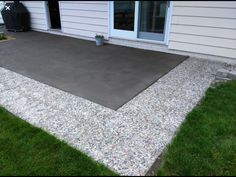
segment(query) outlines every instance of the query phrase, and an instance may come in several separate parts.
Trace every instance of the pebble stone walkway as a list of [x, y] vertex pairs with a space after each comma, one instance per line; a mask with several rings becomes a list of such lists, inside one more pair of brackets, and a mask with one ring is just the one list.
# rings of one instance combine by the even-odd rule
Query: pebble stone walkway
[[51, 133], [60, 139], [65, 141], [72, 146], [84, 152], [96, 160], [106, 165], [110, 168], [122, 175], [145, 175], [156, 159], [171, 140], [188, 112], [197, 104], [213, 81], [217, 70], [224, 65], [221, 63], [213, 62], [190, 58], [179, 65], [152, 85], [116, 111], [110, 109], [36, 81], [0, 67], [0, 105], [4, 107], [24, 120]]

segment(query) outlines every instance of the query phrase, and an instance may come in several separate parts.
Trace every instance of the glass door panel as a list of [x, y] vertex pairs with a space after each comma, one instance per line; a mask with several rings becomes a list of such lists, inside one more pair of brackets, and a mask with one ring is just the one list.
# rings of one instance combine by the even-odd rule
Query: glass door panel
[[135, 2], [133, 1], [114, 1], [114, 29], [124, 30], [133, 31], [134, 31], [134, 27], [135, 11]]
[[140, 6], [139, 11], [140, 9], [139, 16], [139, 31], [138, 36], [139, 38], [153, 40], [164, 41], [165, 32], [165, 28], [167, 9], [168, 8], [167, 1], [140, 1]]
[[111, 35], [116, 37], [131, 38], [136, 38], [137, 36], [137, 24], [138, 22], [136, 18], [138, 12], [137, 5], [138, 2], [134, 1], [114, 1], [111, 7], [112, 15], [111, 20], [112, 18], [112, 24]]

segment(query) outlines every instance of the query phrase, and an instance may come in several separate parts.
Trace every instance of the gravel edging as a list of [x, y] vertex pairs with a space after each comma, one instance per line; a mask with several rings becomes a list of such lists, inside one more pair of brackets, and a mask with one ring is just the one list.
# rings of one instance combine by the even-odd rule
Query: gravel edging
[[214, 75], [218, 69], [222, 67], [221, 63], [206, 61], [195, 59], [188, 59], [167, 74], [116, 111], [110, 109], [76, 96], [38, 82], [31, 79], [5, 69], [0, 67], [0, 73], [1, 77], [0, 84], [0, 104], [13, 113], [30, 123], [45, 130], [78, 149], [122, 175], [145, 175], [156, 160], [173, 137], [176, 131], [184, 119], [187, 113], [192, 110], [205, 93], [206, 89], [210, 86], [214, 79]]

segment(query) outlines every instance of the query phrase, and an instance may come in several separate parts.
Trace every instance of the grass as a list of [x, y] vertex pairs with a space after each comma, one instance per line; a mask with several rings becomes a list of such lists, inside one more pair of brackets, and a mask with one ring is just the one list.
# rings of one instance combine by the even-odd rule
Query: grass
[[202, 101], [187, 117], [176, 136], [168, 147], [166, 152], [164, 153], [161, 166], [156, 175], [164, 176], [169, 175], [178, 175], [182, 176], [191, 175], [189, 176], [198, 175], [211, 175], [209, 176], [215, 175], [219, 176], [223, 175], [236, 175], [236, 81], [230, 81], [220, 85], [215, 88], [208, 89], [205, 97]]
[[40, 129], [32, 126], [24, 121], [18, 118], [2, 108], [0, 108], [0, 176], [26, 176], [31, 175], [36, 176], [43, 176], [47, 175], [52, 176], [62, 176], [67, 175], [72, 176], [91, 176], [103, 176], [116, 175], [116, 174], [104, 166], [96, 162], [84, 154], [76, 150], [69, 146], [65, 143], [59, 140]]

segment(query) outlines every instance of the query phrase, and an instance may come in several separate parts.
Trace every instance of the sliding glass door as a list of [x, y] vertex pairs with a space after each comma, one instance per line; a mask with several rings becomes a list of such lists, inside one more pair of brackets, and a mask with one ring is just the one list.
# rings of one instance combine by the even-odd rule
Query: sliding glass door
[[115, 1], [111, 3], [111, 7], [110, 11], [111, 13], [110, 19], [111, 17], [111, 36], [126, 38], [137, 39], [137, 38], [144, 39], [159, 41], [164, 41], [165, 37], [166, 28], [166, 24], [168, 11], [168, 1]]
[[140, 1], [139, 20], [139, 24], [138, 37], [140, 38], [153, 40], [164, 41], [165, 29], [166, 15], [167, 9], [167, 1]]

